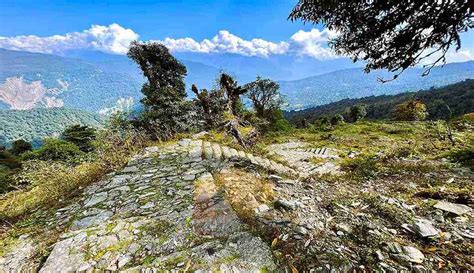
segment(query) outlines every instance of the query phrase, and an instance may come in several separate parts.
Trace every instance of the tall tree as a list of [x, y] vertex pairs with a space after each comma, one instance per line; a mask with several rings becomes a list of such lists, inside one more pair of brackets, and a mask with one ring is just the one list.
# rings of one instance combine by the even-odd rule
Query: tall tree
[[239, 106], [238, 108], [240, 101], [240, 96], [246, 93], [248, 90], [243, 87], [238, 85], [237, 81], [236, 81], [229, 75], [225, 73], [222, 73], [219, 80], [220, 86], [225, 92], [228, 100], [228, 108], [233, 116], [239, 116], [239, 110], [238, 112]]
[[288, 17], [292, 20], [300, 20], [317, 24], [321, 23], [326, 25], [330, 30], [336, 31], [339, 35], [330, 41], [330, 45], [337, 53], [351, 56], [354, 62], [362, 58], [366, 63], [365, 71], [368, 72], [374, 69], [387, 69], [392, 72], [396, 72], [395, 78], [406, 69], [419, 63], [430, 57], [435, 59], [427, 66], [423, 75], [427, 74], [434, 65], [445, 62], [445, 55], [453, 44], [458, 51], [461, 47], [460, 34], [474, 27], [474, 0], [415, 0], [393, 1], [380, 0], [368, 1], [360, 1], [344, 0], [340, 1], [326, 0], [300, 0]]
[[272, 113], [277, 110], [283, 105], [284, 101], [279, 91], [279, 85], [275, 82], [269, 79], [264, 79], [260, 77], [256, 77], [258, 78], [254, 81], [245, 85], [244, 88], [248, 90], [247, 96], [252, 100], [253, 105], [254, 109], [259, 117], [267, 119], [271, 118]]
[[127, 55], [138, 64], [148, 81], [143, 85], [142, 92], [145, 96], [141, 101], [144, 106], [144, 111], [142, 117], [142, 125], [151, 133], [153, 138], [162, 139], [167, 139], [177, 132], [187, 130], [186, 117], [189, 113], [188, 109], [189, 105], [185, 100], [186, 95], [184, 79], [187, 73], [186, 67], [174, 57], [164, 45], [153, 42], [144, 43], [133, 41]]

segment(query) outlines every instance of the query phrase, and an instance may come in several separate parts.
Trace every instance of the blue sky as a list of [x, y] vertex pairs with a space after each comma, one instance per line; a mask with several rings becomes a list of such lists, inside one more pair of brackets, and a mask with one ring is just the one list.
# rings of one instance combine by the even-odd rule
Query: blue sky
[[[142, 41], [158, 41], [163, 43], [174, 52], [229, 53], [251, 56], [268, 57], [272, 55], [281, 55], [306, 56], [322, 60], [340, 58], [328, 49], [326, 41], [338, 34], [321, 26], [286, 20], [297, 0], [214, 0], [210, 1], [188, 0], [14, 0], [0, 0], [0, 48], [57, 54], [76, 49], [92, 49], [115, 54], [126, 54], [130, 41], [138, 39]], [[448, 62], [474, 60], [474, 31], [462, 35], [463, 47], [460, 52], [451, 51], [448, 55]]]
[[182, 0], [169, 1], [157, 0], [108, 0], [104, 1], [84, 0], [1, 0], [0, 5], [0, 15], [1, 21], [0, 36], [9, 36], [28, 35], [47, 36], [88, 29], [92, 24], [105, 25], [116, 23], [126, 28], [130, 28], [140, 34], [141, 39], [162, 39], [166, 37], [191, 37], [200, 40], [214, 36], [219, 30], [225, 29], [245, 39], [258, 38], [275, 41], [285, 40], [298, 30], [309, 30], [314, 26], [286, 20], [297, 0], [261, 0], [257, 1], [243, 0], [220, 0], [216, 1]]

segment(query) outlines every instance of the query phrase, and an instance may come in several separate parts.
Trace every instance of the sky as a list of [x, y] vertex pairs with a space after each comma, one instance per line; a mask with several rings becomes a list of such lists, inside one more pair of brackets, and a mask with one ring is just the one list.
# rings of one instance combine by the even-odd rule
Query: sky
[[[173, 51], [211, 53], [232, 53], [250, 56], [266, 57], [277, 54], [303, 55], [319, 59], [339, 58], [327, 48], [327, 40], [337, 35], [321, 26], [288, 21], [287, 18], [297, 0], [170, 0], [0, 0], [0, 47], [10, 49], [57, 54], [70, 49], [95, 49], [109, 53], [124, 54], [130, 41], [137, 39], [144, 41], [158, 41], [164, 43]], [[449, 61], [459, 61], [472, 60], [474, 55], [474, 33], [463, 34], [463, 49], [459, 52], [450, 52]]]

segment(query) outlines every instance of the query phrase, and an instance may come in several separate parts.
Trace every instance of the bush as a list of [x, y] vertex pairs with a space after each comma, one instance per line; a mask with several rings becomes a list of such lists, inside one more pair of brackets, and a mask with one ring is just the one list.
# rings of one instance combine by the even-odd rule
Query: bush
[[474, 170], [474, 148], [470, 147], [472, 148], [461, 149], [455, 150], [450, 152], [445, 155], [447, 157], [453, 162], [460, 163], [461, 165], [469, 167], [472, 170]]
[[93, 150], [92, 142], [96, 137], [96, 129], [86, 126], [77, 125], [73, 125], [65, 129], [62, 135], [62, 139], [69, 142], [73, 143], [78, 146], [81, 151], [85, 152], [89, 152]]
[[68, 162], [77, 162], [80, 158], [84, 156], [84, 153], [80, 150], [78, 146], [70, 142], [64, 140], [56, 139], [49, 138], [44, 140], [43, 146], [37, 150], [23, 154], [24, 159], [32, 160], [30, 159], [47, 160], [59, 161]]
[[342, 115], [338, 114], [337, 114], [333, 116], [330, 121], [331, 125], [336, 125], [344, 123], [344, 119]]
[[7, 151], [0, 151], [0, 168], [10, 169], [11, 170], [21, 168], [21, 162], [18, 158]]
[[8, 150], [10, 151], [9, 152], [16, 156], [19, 156], [24, 153], [33, 149], [32, 144], [22, 139], [17, 139], [19, 140], [15, 140], [12, 144], [12, 148]]
[[277, 132], [288, 132], [292, 130], [292, 127], [290, 123], [285, 119], [278, 119], [271, 124], [271, 130]]
[[394, 119], [400, 121], [420, 121], [426, 119], [426, 118], [428, 114], [426, 109], [426, 105], [423, 102], [419, 101], [414, 100], [403, 103], [402, 103], [396, 106], [393, 115]]

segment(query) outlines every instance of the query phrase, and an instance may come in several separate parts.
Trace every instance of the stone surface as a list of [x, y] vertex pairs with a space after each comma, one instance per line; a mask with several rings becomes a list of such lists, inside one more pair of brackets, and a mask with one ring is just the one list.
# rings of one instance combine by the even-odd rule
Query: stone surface
[[461, 204], [457, 204], [444, 201], [438, 201], [434, 206], [435, 208], [452, 213], [458, 215], [463, 215], [472, 211], [472, 210], [469, 206]]

